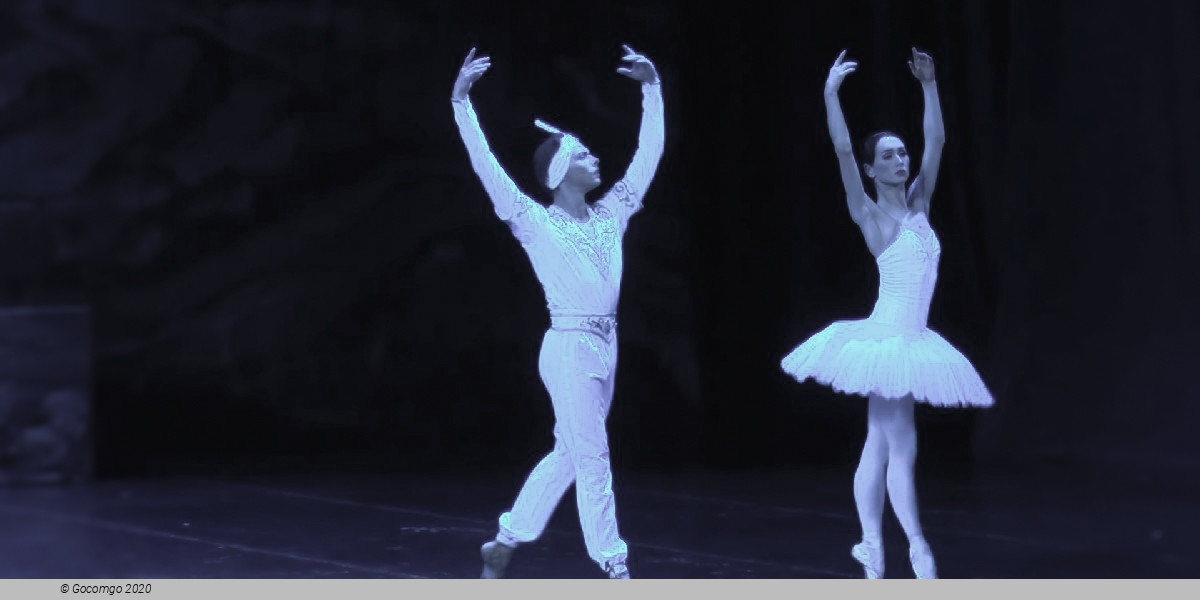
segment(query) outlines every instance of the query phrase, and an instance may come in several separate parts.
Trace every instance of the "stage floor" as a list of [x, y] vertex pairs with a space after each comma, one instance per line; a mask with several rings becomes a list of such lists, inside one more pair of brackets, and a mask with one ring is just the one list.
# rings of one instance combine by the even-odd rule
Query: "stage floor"
[[[80, 487], [25, 487], [0, 489], [0, 577], [66, 579], [103, 578], [475, 578], [480, 573], [478, 546], [495, 534], [496, 517], [516, 495], [521, 476], [466, 476], [322, 474], [301, 476], [199, 477], [99, 482]], [[1021, 478], [1009, 476], [954, 483], [921, 481], [922, 521], [943, 578], [1188, 578], [1200, 575], [1200, 508], [1191, 494], [1152, 493], [1134, 482], [1106, 487], [1130, 493], [1099, 492], [1096, 484], [1071, 484], [1060, 477]], [[665, 476], [615, 473], [620, 528], [630, 547], [630, 566], [634, 578], [852, 578], [862, 574], [848, 552], [859, 536], [851, 493], [851, 469], [744, 473], [698, 472]], [[571, 489], [541, 540], [520, 548], [509, 571], [512, 578], [603, 578], [603, 573], [586, 558]], [[888, 578], [911, 578], [906, 545], [889, 507], [884, 528]]]

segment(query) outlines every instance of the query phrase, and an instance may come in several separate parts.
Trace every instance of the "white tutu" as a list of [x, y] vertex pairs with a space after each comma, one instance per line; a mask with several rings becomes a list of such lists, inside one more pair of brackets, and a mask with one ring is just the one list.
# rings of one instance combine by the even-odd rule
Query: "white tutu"
[[906, 332], [888, 324], [866, 319], [834, 322], [798, 346], [782, 360], [781, 366], [785, 372], [802, 382], [809, 378], [830, 386], [838, 392], [868, 396], [873, 394], [894, 399], [912, 395], [916, 401], [941, 406], [992, 406], [993, 399], [978, 373], [964, 355], [933, 330], [927, 328], [914, 332]]
[[898, 399], [911, 394], [916, 401], [941, 406], [992, 406], [993, 398], [974, 367], [965, 356], [937, 333], [926, 326], [929, 304], [933, 294], [941, 245], [922, 214], [918, 212], [914, 220], [923, 235], [911, 227], [908, 218], [901, 222], [899, 236], [877, 258], [880, 275], [879, 297], [873, 312], [868, 319], [839, 321], [833, 323], [798, 346], [781, 361], [782, 369], [800, 382], [811, 378], [842, 393]]

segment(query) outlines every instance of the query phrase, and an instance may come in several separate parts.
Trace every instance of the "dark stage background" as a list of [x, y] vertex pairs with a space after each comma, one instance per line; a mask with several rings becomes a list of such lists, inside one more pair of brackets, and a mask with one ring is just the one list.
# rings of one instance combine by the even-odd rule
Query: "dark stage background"
[[609, 426], [616, 470], [740, 469], [819, 465], [850, 472], [865, 432], [865, 404], [813, 384], [795, 384], [777, 369], [780, 357], [831, 320], [868, 315], [878, 285], [873, 261], [846, 211], [820, 93], [828, 69], [842, 47], [861, 63], [840, 94], [855, 141], [880, 128], [897, 129], [920, 156], [921, 95], [904, 62], [915, 44], [935, 59], [948, 138], [931, 219], [945, 249], [930, 324], [973, 360], [997, 398], [990, 411], [920, 410], [921, 470], [965, 478], [988, 468], [1078, 467], [1100, 474], [1120, 467], [1193, 479], [1200, 465], [1195, 286], [1200, 272], [1200, 202], [1189, 169], [1200, 163], [1200, 82], [1195, 69], [1200, 10], [1188, 2], [831, 2], [779, 6], [666, 2], [511, 5], [500, 2], [25, 0], [0, 6], [0, 290], [7, 306], [83, 304], [93, 309], [95, 471], [99, 477], [176, 473], [198, 468], [247, 472], [275, 469], [525, 471], [550, 447], [552, 412], [536, 371], [536, 354], [547, 319], [540, 289], [517, 243], [494, 216], [455, 130], [448, 96], [458, 67], [472, 44], [494, 61], [472, 95], [495, 152], [524, 190], [535, 191], [530, 158], [541, 137], [534, 116], [577, 132], [602, 157], [606, 188], [633, 154], [640, 115], [639, 86], [615, 73], [624, 42], [654, 59], [664, 81], [668, 144], [657, 177], [626, 239], [620, 375]]

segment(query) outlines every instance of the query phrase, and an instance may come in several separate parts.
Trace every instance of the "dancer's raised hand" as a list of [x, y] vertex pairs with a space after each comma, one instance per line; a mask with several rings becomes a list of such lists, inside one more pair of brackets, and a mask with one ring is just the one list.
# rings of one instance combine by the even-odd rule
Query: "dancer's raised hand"
[[642, 55], [637, 53], [627, 45], [621, 45], [626, 53], [622, 60], [632, 64], [620, 67], [616, 70], [621, 74], [643, 83], [658, 83], [658, 74], [653, 64], [649, 59]]
[[857, 65], [857, 61], [844, 61], [847, 50], [843, 50], [838, 56], [829, 72], [825, 87], [825, 93], [836, 95], [845, 77], [856, 70]]
[[453, 99], [461, 101], [465, 100], [472, 86], [490, 67], [490, 57], [486, 56], [475, 58], [476, 49], [472, 48], [465, 59], [455, 82], [452, 94]]

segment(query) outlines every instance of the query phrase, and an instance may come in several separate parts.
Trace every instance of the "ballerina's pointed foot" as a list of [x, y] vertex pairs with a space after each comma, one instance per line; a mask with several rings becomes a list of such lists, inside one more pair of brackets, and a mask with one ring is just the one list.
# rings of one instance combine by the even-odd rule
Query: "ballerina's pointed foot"
[[882, 548], [865, 542], [861, 542], [853, 547], [851, 553], [854, 559], [860, 563], [864, 569], [864, 577], [867, 579], [878, 579], [883, 578], [884, 570], [884, 557]]
[[938, 579], [934, 558], [928, 544], [921, 543], [910, 547], [910, 559], [915, 577], [919, 579]]
[[494, 540], [486, 543], [481, 547], [481, 555], [483, 562], [483, 570], [480, 578], [486, 579], [503, 578], [516, 548], [509, 547]]

